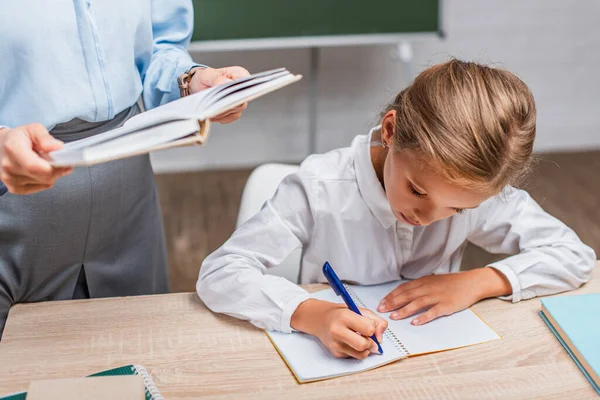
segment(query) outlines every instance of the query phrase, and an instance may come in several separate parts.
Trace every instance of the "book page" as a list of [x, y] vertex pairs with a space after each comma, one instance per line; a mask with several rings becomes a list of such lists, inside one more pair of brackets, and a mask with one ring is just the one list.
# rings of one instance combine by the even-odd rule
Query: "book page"
[[[351, 374], [375, 368], [405, 357], [407, 356], [388, 336], [384, 336], [381, 346], [384, 352], [382, 355], [374, 354], [369, 355], [365, 360], [360, 360], [348, 358], [337, 358], [330, 353], [328, 349], [323, 346], [318, 338], [304, 333], [296, 332], [289, 334], [278, 332], [266, 332], [282, 356], [293, 371], [299, 381], [304, 382]], [[310, 297], [338, 303], [344, 302], [330, 289], [315, 293]]]
[[209, 106], [201, 116], [202, 119], [209, 119], [235, 107], [283, 87], [301, 79], [301, 75], [295, 75], [287, 74], [278, 78], [261, 83], [232, 92], [223, 98], [218, 100], [211, 106]]
[[153, 148], [162, 144], [191, 135], [199, 131], [200, 127], [197, 119], [191, 119], [187, 120], [173, 121], [141, 130], [105, 143], [88, 148], [84, 150], [84, 159], [89, 162], [95, 162], [100, 159], [114, 159], [126, 154]]
[[280, 69], [271, 70], [256, 74], [217, 86], [206, 98], [207, 104], [210, 104], [212, 99], [216, 97], [220, 98], [224, 97], [225, 92], [230, 92], [240, 88], [245, 87], [259, 81], [263, 82], [265, 81], [272, 80], [277, 77], [291, 74], [284, 68], [278, 68]]
[[411, 321], [420, 313], [402, 320], [393, 320], [389, 318], [390, 313], [379, 313], [376, 309], [382, 299], [403, 281], [397, 281], [379, 285], [367, 286], [354, 286], [346, 285], [350, 293], [352, 293], [362, 302], [363, 306], [371, 310], [387, 320], [389, 324], [388, 328], [404, 346], [411, 355], [415, 355], [452, 349], [500, 339], [500, 336], [474, 313], [469, 309], [464, 310], [448, 316], [442, 317], [423, 325], [417, 326], [412, 325]]
[[279, 78], [290, 75], [290, 73], [286, 71], [282, 71], [277, 73], [269, 75], [248, 80], [235, 81], [231, 83], [226, 85], [221, 89], [217, 91], [213, 91], [210, 95], [206, 97], [205, 104], [209, 107], [213, 105], [218, 101], [226, 97], [231, 93], [238, 92], [246, 88], [258, 85], [259, 84], [267, 82], [272, 81]]

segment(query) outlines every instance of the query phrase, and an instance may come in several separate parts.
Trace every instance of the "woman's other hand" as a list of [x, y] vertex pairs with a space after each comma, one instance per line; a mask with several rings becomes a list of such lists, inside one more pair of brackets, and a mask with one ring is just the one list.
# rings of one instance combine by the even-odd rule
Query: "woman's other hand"
[[63, 148], [63, 143], [52, 136], [45, 127], [39, 124], [29, 124], [14, 128], [0, 128], [0, 180], [12, 194], [30, 194], [51, 188], [57, 179], [72, 172], [72, 168], [54, 168], [51, 164], [39, 155]]

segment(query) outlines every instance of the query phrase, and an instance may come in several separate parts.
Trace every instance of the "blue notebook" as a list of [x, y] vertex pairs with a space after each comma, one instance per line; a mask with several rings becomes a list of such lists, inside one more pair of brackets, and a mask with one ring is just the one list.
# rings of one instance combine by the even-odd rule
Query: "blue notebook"
[[600, 394], [600, 294], [586, 294], [582, 295], [561, 296], [542, 299], [542, 308], [540, 315], [589, 381], [595, 390]]

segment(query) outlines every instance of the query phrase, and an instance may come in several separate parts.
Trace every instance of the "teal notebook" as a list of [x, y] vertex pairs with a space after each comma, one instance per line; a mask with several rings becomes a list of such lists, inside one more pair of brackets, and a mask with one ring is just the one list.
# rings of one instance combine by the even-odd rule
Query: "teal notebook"
[[600, 294], [587, 294], [581, 295], [562, 296], [542, 299], [542, 308], [540, 315], [594, 388], [600, 395]]
[[[91, 375], [89, 377], [100, 376], [134, 375], [140, 375], [143, 377], [145, 388], [145, 400], [165, 400], [158, 391], [150, 375], [145, 368], [139, 365], [128, 365], [126, 366], [120, 367], [104, 371]], [[19, 392], [4, 397], [0, 397], [0, 400], [26, 400], [27, 392]]]

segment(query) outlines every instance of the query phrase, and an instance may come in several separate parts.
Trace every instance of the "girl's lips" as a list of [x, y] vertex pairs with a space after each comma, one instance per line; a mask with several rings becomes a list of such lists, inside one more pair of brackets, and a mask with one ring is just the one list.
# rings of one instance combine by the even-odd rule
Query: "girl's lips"
[[400, 212], [399, 214], [405, 222], [411, 225], [416, 226], [420, 226], [420, 224], [415, 222], [412, 220], [408, 218], [402, 213]]

